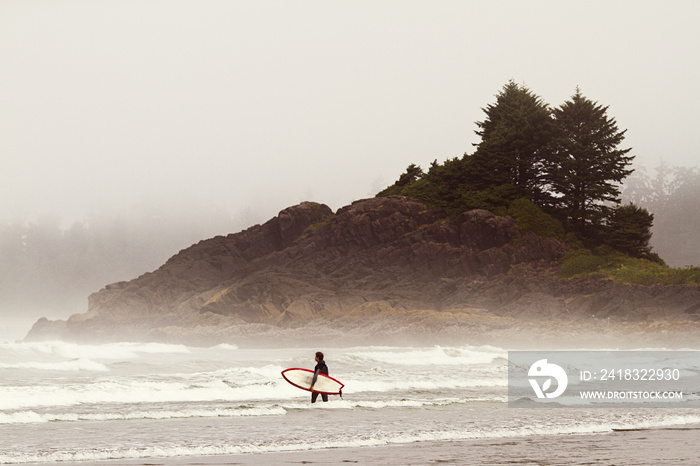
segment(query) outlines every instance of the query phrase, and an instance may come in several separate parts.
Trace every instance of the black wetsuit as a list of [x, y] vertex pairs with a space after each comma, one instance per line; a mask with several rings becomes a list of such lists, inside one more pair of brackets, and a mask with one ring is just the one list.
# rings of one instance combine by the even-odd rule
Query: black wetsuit
[[[314, 386], [318, 378], [318, 373], [329, 375], [328, 368], [325, 362], [322, 360], [317, 363], [314, 370], [314, 374], [311, 385]], [[312, 392], [311, 402], [315, 403], [319, 394], [318, 392]], [[324, 394], [321, 394], [323, 402], [328, 402], [328, 395]]]

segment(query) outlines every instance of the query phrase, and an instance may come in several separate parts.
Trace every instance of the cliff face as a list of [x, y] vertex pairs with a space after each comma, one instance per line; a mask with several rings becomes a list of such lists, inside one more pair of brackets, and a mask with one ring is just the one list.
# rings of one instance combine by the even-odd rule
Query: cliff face
[[[30, 331], [27, 339], [59, 338], [83, 341], [140, 340], [182, 340], [207, 343], [253, 339], [262, 334], [275, 338], [308, 335], [308, 331], [293, 333], [302, 326], [332, 340], [349, 332], [359, 335], [397, 335], [408, 329], [417, 332], [467, 331], [472, 334], [513, 327], [518, 322], [547, 319], [582, 320], [597, 312], [602, 318], [639, 321], [649, 318], [669, 291], [644, 291], [601, 281], [565, 282], [554, 279], [551, 269], [568, 248], [559, 240], [518, 231], [513, 220], [481, 210], [468, 211], [448, 220], [440, 209], [428, 209], [416, 200], [395, 196], [358, 201], [334, 213], [325, 204], [305, 203], [286, 209], [269, 221], [236, 234], [205, 240], [176, 254], [159, 269], [128, 282], [115, 283], [90, 296], [87, 313], [72, 315], [66, 322], [41, 320]], [[694, 320], [698, 313], [689, 309], [700, 302], [698, 290], [684, 289], [685, 297], [672, 315]]]

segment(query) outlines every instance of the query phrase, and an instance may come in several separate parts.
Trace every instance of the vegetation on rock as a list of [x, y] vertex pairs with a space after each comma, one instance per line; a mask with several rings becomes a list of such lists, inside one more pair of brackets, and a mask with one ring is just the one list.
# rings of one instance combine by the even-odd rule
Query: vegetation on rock
[[[453, 216], [470, 209], [481, 208], [500, 215], [510, 215], [516, 219], [518, 227], [545, 236], [565, 237], [572, 244], [594, 249], [604, 245], [635, 258], [647, 259], [662, 265], [661, 257], [651, 252], [650, 239], [654, 216], [644, 208], [635, 204], [621, 205], [621, 182], [632, 173], [630, 148], [621, 148], [626, 130], [620, 130], [614, 118], [608, 116], [608, 108], [586, 98], [578, 87], [572, 97], [558, 108], [550, 108], [542, 99], [527, 88], [511, 81], [496, 95], [496, 102], [483, 109], [487, 117], [477, 124], [481, 140], [474, 153], [440, 163], [434, 161], [426, 172], [412, 163], [395, 183], [378, 194], [382, 196], [397, 194], [418, 198], [430, 206], [442, 207]], [[595, 255], [581, 253], [577, 261], [589, 263], [584, 269], [601, 265]]]
[[676, 268], [671, 268], [655, 261], [631, 257], [607, 247], [601, 247], [593, 250], [581, 249], [573, 251], [562, 258], [561, 263], [560, 277], [569, 278], [576, 276], [588, 276], [597, 275], [618, 282], [639, 285], [700, 285], [700, 267]]

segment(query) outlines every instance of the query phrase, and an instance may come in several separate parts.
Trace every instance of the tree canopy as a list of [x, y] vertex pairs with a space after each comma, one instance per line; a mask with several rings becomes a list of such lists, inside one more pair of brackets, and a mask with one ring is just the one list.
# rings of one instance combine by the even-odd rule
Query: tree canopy
[[538, 96], [525, 87], [511, 81], [496, 95], [496, 104], [490, 104], [482, 110], [486, 113], [486, 119], [476, 123], [479, 128], [476, 132], [482, 138], [475, 153], [469, 159], [468, 181], [473, 190], [485, 190], [497, 187], [511, 187], [507, 191], [510, 202], [523, 196], [537, 202], [544, 197], [542, 178], [545, 173], [546, 149], [554, 134], [554, 126], [548, 105]]
[[651, 247], [648, 245], [652, 235], [651, 228], [653, 223], [654, 215], [650, 213], [645, 209], [638, 206], [632, 203], [612, 209], [607, 219], [606, 238], [607, 244], [616, 249], [626, 253], [634, 257], [641, 257], [655, 260], [658, 258], [652, 256]]
[[550, 155], [546, 177], [555, 198], [554, 203], [569, 228], [582, 232], [588, 226], [598, 225], [605, 217], [605, 212], [609, 205], [619, 203], [620, 184], [633, 170], [627, 168], [633, 158], [625, 155], [632, 149], [617, 149], [623, 140], [626, 130], [619, 131], [614, 118], [607, 117], [608, 107], [604, 107], [584, 97], [578, 88], [570, 100], [552, 111], [557, 130], [557, 134], [550, 144]]
[[[630, 254], [641, 256], [650, 254], [649, 233], [653, 216], [639, 206], [619, 208], [621, 183], [633, 170], [629, 167], [634, 157], [629, 155], [631, 148], [621, 148], [626, 130], [620, 130], [614, 118], [607, 116], [608, 108], [588, 99], [577, 87], [574, 95], [560, 106], [553, 109], [540, 97], [524, 86], [510, 81], [496, 96], [496, 101], [483, 108], [485, 119], [476, 123], [481, 140], [473, 153], [439, 163], [434, 161], [427, 172], [412, 163], [396, 183], [383, 191], [379, 195], [399, 194], [419, 198], [429, 205], [443, 207], [452, 215], [473, 208], [483, 208], [505, 215], [515, 201], [525, 199], [548, 215], [560, 221], [566, 231], [574, 233], [584, 240], [603, 242], [612, 227], [625, 226], [627, 233], [614, 239], [617, 247]], [[634, 248], [629, 242], [638, 242]], [[633, 236], [630, 229], [636, 229]]]

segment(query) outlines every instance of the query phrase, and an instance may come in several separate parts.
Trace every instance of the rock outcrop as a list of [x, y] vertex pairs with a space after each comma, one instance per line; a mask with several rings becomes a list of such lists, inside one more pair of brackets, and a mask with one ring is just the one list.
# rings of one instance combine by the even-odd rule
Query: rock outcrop
[[569, 322], [635, 323], [653, 320], [663, 312], [664, 321], [693, 323], [700, 320], [700, 292], [697, 287], [640, 288], [601, 280], [558, 280], [553, 273], [558, 260], [568, 249], [561, 240], [520, 232], [512, 218], [500, 217], [483, 210], [472, 210], [448, 219], [441, 209], [429, 209], [416, 199], [394, 196], [358, 201], [333, 213], [326, 205], [307, 202], [286, 209], [269, 221], [236, 234], [205, 240], [176, 254], [157, 270], [127, 282], [114, 283], [89, 297], [87, 313], [73, 315], [66, 321], [38, 320], [27, 339], [58, 338], [80, 341], [161, 340], [206, 344], [229, 341], [237, 342], [308, 341], [311, 332], [315, 341], [339, 342], [345, 340], [380, 339], [393, 342], [406, 335], [438, 335], [442, 338], [482, 337], [498, 333], [506, 339], [550, 325], [553, 333], [565, 331]]

